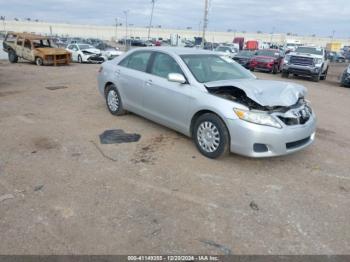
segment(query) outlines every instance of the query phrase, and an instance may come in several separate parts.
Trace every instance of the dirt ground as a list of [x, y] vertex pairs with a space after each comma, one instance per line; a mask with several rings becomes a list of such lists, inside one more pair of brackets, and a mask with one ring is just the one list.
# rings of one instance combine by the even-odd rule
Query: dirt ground
[[[317, 143], [303, 151], [289, 156], [265, 159], [253, 159], [232, 155], [221, 160], [210, 160], [200, 155], [189, 138], [132, 114], [116, 118], [107, 111], [104, 100], [98, 93], [96, 77], [99, 66], [73, 64], [67, 67], [40, 67], [27, 63], [9, 64], [6, 60], [0, 63], [0, 254], [232, 254], [350, 254], [350, 120], [350, 89], [339, 87], [336, 79], [346, 65], [332, 65], [329, 80], [314, 83], [306, 79], [292, 78], [287, 80], [305, 85], [309, 91], [309, 98], [318, 117]], [[141, 139], [136, 143], [100, 145], [99, 135], [108, 129], [122, 129], [126, 132], [141, 134]], [[259, 78], [281, 80], [280, 75], [256, 73]]]

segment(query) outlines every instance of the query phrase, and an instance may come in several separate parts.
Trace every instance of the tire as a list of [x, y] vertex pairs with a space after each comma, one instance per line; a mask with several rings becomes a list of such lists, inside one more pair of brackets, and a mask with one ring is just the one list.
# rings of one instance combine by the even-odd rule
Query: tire
[[43, 66], [43, 59], [39, 57], [38, 56], [35, 60], [36, 65], [39, 66]]
[[107, 107], [111, 114], [118, 116], [123, 115], [127, 112], [123, 109], [123, 106], [121, 98], [119, 93], [115, 85], [111, 84], [106, 89], [105, 95], [106, 103]]
[[312, 76], [312, 81], [317, 82], [319, 82], [321, 80], [321, 76], [319, 73], [318, 75]]
[[256, 70], [254, 68], [250, 68], [250, 71], [253, 72]]
[[324, 74], [325, 75], [320, 76], [320, 80], [326, 80], [328, 72], [328, 68], [327, 68]]
[[289, 76], [289, 72], [287, 71], [282, 71], [281, 77], [282, 76], [284, 78], [288, 78]]
[[212, 113], [207, 113], [198, 117], [194, 125], [193, 134], [193, 139], [196, 146], [200, 153], [209, 158], [213, 159], [217, 158], [222, 157], [229, 154], [230, 139], [228, 130], [226, 126], [222, 120], [216, 115]]
[[277, 74], [278, 72], [278, 65], [274, 65], [272, 71], [273, 74]]
[[78, 63], [83, 63], [83, 61], [81, 55], [78, 55], [78, 59], [77, 57]]
[[18, 57], [15, 52], [11, 50], [10, 52], [9, 50], [8, 56], [9, 62], [12, 63], [17, 63], [18, 61]]

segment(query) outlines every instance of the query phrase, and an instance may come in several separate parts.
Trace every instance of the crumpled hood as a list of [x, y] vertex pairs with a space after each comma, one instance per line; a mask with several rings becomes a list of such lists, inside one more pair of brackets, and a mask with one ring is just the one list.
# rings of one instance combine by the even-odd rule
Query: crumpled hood
[[61, 48], [35, 48], [35, 50], [40, 52], [44, 54], [45, 55], [58, 55], [66, 54], [70, 53], [66, 50]]
[[87, 48], [89, 49], [85, 49], [81, 50], [84, 51], [94, 54], [101, 54], [101, 51], [99, 49], [93, 48]]
[[296, 104], [300, 97], [306, 97], [307, 91], [305, 87], [297, 84], [287, 82], [266, 80], [254, 79], [242, 79], [238, 80], [229, 80], [217, 81], [205, 83], [205, 86], [209, 89], [214, 89], [220, 87], [228, 87], [230, 86], [238, 88], [244, 91], [248, 97], [254, 101], [262, 106], [274, 107], [275, 106], [285, 106], [287, 107]]

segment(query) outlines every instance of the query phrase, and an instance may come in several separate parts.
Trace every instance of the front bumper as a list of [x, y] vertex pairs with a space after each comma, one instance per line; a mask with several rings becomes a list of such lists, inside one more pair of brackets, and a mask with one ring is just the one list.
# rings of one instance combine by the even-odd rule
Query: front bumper
[[[235, 120], [227, 119], [227, 124], [231, 139], [230, 151], [242, 155], [250, 157], [268, 157], [279, 156], [294, 153], [309, 146], [315, 141], [316, 119], [314, 115], [312, 115], [307, 123], [301, 125], [289, 126], [285, 125], [280, 129], [267, 126], [264, 126], [251, 123], [238, 119]], [[267, 150], [262, 152], [259, 148], [260, 145], [264, 145]]]
[[105, 62], [105, 58], [101, 55], [97, 54], [93, 54], [91, 55], [84, 55], [83, 60], [84, 62], [93, 63], [97, 63], [97, 64]]
[[303, 66], [288, 64], [284, 64], [283, 67], [283, 71], [286, 72], [299, 75], [314, 76], [319, 75], [321, 68], [320, 67], [308, 66]]
[[268, 72], [273, 70], [274, 63], [268, 63], [262, 62], [252, 63], [251, 61], [250, 66], [250, 68], [256, 70], [262, 71], [266, 71]]

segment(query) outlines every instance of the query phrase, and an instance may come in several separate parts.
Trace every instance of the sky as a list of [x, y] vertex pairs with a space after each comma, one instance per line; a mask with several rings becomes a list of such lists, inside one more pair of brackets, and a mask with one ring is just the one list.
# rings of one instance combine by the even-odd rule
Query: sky
[[[217, 31], [225, 31], [230, 30], [240, 32], [254, 32], [261, 31], [267, 33], [295, 33], [301, 35], [331, 36], [334, 32], [334, 37], [341, 37], [350, 38], [350, 0], [210, 0], [209, 21], [208, 30]], [[0, 16], [4, 16], [10, 20], [17, 18], [21, 19], [28, 18], [51, 22], [63, 22], [85, 24], [108, 25], [116, 24], [114, 19], [118, 17], [120, 23], [125, 23], [124, 10], [129, 10], [128, 17], [128, 23], [137, 26], [148, 27], [151, 10], [151, 0], [81, 0], [77, 1], [69, 0], [0, 0]], [[160, 25], [164, 28], [182, 29], [190, 27], [194, 30], [198, 30], [204, 15], [204, 0], [156, 0], [153, 21], [154, 26]]]

